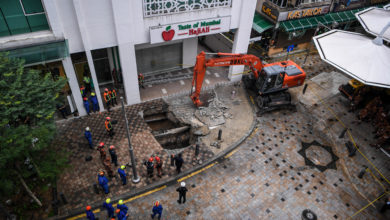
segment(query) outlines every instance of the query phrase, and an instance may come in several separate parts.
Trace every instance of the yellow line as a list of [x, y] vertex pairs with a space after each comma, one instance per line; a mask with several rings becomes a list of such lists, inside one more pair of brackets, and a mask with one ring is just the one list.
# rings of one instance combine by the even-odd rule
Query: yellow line
[[144, 193], [128, 199], [123, 201], [125, 203], [127, 203], [141, 197], [147, 196], [148, 195], [161, 190], [167, 187], [166, 185], [163, 186], [150, 191]]
[[256, 127], [251, 134], [250, 133], [249, 139], [252, 139], [256, 132], [257, 132], [258, 128]]
[[230, 152], [226, 155], [225, 156], [224, 158], [226, 159], [230, 157], [239, 150], [238, 149], [237, 147], [235, 150], [234, 148], [234, 150]]
[[[81, 218], [86, 218], [86, 214], [84, 213], [85, 214], [80, 214], [76, 216], [69, 218], [66, 219], [68, 220], [73, 220]], [[96, 213], [100, 212], [100, 208], [93, 210], [93, 213]]]
[[326, 103], [324, 103], [323, 99], [313, 90], [312, 90], [315, 95], [316, 95], [319, 100], [333, 115], [339, 122], [343, 127], [347, 129], [347, 131], [348, 135], [354, 146], [357, 150], [371, 165], [386, 181], [386, 182], [390, 184], [390, 182], [377, 168], [360, 150], [357, 146], [349, 130], [347, 127], [336, 114]]
[[210, 168], [218, 163], [219, 162], [215, 162], [213, 163], [212, 163], [209, 165], [203, 168], [188, 175], [184, 177], [177, 180], [177, 182], [180, 182], [193, 176]]
[[372, 172], [369, 168], [365, 169], [368, 170], [374, 179], [381, 185], [384, 190], [386, 190], [386, 188], [379, 180]]
[[347, 219], [350, 219], [361, 212], [372, 204], [376, 201], [378, 200], [385, 195], [389, 193], [388, 191], [384, 193], [380, 196], [365, 206], [358, 211], [356, 212]]

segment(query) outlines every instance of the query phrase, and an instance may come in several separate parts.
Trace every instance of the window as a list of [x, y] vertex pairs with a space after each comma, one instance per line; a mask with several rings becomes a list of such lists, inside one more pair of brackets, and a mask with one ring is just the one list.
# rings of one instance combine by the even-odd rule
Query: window
[[282, 8], [285, 8], [287, 5], [287, 1], [289, 0], [272, 0], [272, 3]]
[[6, 36], [38, 31], [45, 30], [49, 30], [49, 26], [46, 17], [45, 12], [42, 5], [41, 0], [8, 0], [4, 1], [0, 1], [0, 36]]

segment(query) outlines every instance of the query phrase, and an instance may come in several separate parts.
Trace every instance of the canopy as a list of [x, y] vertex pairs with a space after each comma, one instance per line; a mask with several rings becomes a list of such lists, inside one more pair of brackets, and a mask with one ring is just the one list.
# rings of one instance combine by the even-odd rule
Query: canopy
[[255, 12], [252, 28], [255, 30], [259, 33], [261, 34], [263, 32], [273, 27], [274, 25], [270, 22], [261, 16], [260, 14], [256, 13]]
[[[382, 31], [383, 27], [389, 23], [390, 23], [390, 10], [381, 9], [381, 8], [372, 7], [360, 12], [359, 12], [355, 14], [356, 17], [364, 28], [366, 32], [367, 32], [376, 36], [378, 36], [381, 31]], [[383, 40], [390, 42], [390, 29], [387, 29], [383, 36]]]
[[390, 48], [384, 45], [378, 45], [373, 43], [372, 39], [362, 34], [338, 30], [333, 30], [317, 36], [313, 38], [316, 47], [322, 59], [328, 63], [354, 78], [365, 84], [379, 87], [390, 88]]

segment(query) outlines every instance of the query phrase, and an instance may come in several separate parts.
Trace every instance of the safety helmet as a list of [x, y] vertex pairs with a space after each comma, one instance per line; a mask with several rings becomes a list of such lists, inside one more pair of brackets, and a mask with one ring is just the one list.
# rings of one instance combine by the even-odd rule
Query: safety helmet
[[149, 160], [149, 162], [153, 162], [153, 157], [150, 157]]
[[160, 159], [157, 155], [155, 158], [156, 161], [160, 161]]
[[112, 145], [108, 148], [111, 150], [115, 149], [114, 145]]
[[160, 201], [156, 201], [154, 205], [157, 207], [157, 205], [158, 207], [160, 203], [158, 202]]
[[85, 128], [86, 131], [90, 131], [90, 128], [88, 127]]
[[104, 171], [100, 171], [99, 174], [101, 176], [105, 175], [104, 174]]
[[106, 89], [104, 90], [108, 92], [108, 88], [104, 88]]
[[111, 202], [111, 199], [109, 198], [107, 198], [106, 201], [107, 204]]
[[111, 220], [116, 220], [116, 218], [111, 218]]
[[80, 89], [85, 89], [84, 85], [83, 87], [82, 85]]
[[103, 147], [104, 146], [104, 142], [100, 142], [100, 144], [99, 145]]
[[186, 183], [185, 185], [185, 182], [181, 182], [181, 187], [185, 187]]
[[125, 169], [125, 165], [123, 165], [119, 168], [124, 169]]
[[91, 96], [95, 96], [95, 92], [94, 94], [92, 91]]
[[119, 200], [118, 203], [119, 205], [123, 205], [123, 200]]
[[117, 215], [120, 211], [120, 209], [116, 209], [115, 213], [116, 211]]
[[89, 211], [91, 210], [91, 206], [86, 206], [86, 210]]
[[106, 120], [110, 120], [110, 117], [106, 117]]
[[87, 97], [84, 97], [83, 100], [86, 101], [88, 100]]

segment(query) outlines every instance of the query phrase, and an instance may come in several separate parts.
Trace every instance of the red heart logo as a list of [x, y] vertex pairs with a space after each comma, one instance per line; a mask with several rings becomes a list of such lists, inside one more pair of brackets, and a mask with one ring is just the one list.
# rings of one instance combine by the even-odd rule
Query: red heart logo
[[169, 41], [173, 39], [175, 32], [172, 28], [170, 31], [171, 26], [169, 26], [165, 29], [167, 30], [162, 32], [162, 37], [164, 40], [165, 41]]

